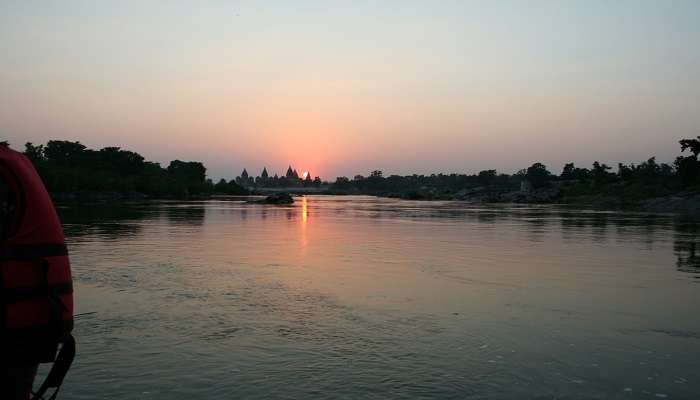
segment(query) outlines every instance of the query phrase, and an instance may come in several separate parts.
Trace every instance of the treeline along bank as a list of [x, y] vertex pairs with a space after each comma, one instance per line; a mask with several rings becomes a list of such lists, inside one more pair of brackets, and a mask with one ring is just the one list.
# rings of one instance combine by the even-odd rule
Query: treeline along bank
[[[302, 180], [297, 178], [302, 186], [323, 187], [328, 194], [363, 194], [421, 200], [444, 199], [478, 200], [488, 202], [569, 202], [605, 199], [622, 204], [647, 199], [673, 195], [688, 196], [700, 192], [700, 137], [680, 140], [679, 154], [672, 164], [660, 163], [653, 157], [636, 164], [618, 163], [615, 167], [596, 161], [589, 167], [580, 167], [572, 163], [565, 164], [558, 173], [552, 171], [543, 163], [537, 162], [513, 174], [500, 173], [495, 170], [483, 170], [475, 174], [386, 175], [377, 169], [366, 176], [339, 177], [331, 184], [322, 183], [319, 178]], [[106, 147], [99, 150], [90, 149], [79, 142], [52, 140], [43, 145], [25, 144], [23, 152], [35, 165], [50, 193], [101, 192], [140, 193], [150, 197], [178, 197], [217, 194], [246, 195], [270, 181], [293, 181], [295, 171], [290, 168], [286, 175], [276, 180], [267, 176], [265, 169], [260, 178], [253, 179], [245, 174], [229, 181], [222, 179], [215, 183], [206, 176], [207, 169], [202, 162], [173, 160], [166, 168], [155, 162], [147, 161], [138, 153], [116, 147]]]

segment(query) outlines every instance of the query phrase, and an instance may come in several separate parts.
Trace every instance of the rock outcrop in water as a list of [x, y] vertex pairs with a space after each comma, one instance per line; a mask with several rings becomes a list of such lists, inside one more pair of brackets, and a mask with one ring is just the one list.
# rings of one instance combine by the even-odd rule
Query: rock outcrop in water
[[456, 192], [440, 191], [433, 188], [424, 188], [404, 192], [383, 194], [383, 196], [411, 200], [457, 200], [475, 203], [531, 203], [538, 204], [557, 203], [561, 198], [561, 190], [557, 187], [553, 187], [530, 190], [511, 191], [495, 189], [486, 187], [475, 187], [477, 188], [465, 189]]
[[293, 204], [294, 200], [292, 196], [288, 193], [276, 193], [278, 194], [273, 194], [263, 199], [249, 201], [249, 203], [258, 204], [265, 204], [280, 205]]
[[641, 208], [647, 211], [656, 212], [671, 212], [687, 214], [700, 215], [700, 193], [682, 193], [674, 195], [649, 199], [641, 202]]

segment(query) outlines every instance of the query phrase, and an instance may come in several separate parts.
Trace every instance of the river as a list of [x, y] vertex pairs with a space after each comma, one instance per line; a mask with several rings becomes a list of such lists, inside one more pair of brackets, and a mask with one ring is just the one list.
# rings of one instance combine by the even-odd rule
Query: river
[[63, 205], [59, 207], [72, 258], [76, 300], [78, 355], [60, 394], [65, 399], [466, 399], [694, 398], [700, 391], [700, 224], [679, 217], [619, 212], [584, 211], [555, 206], [477, 206], [454, 202], [417, 202], [356, 196], [308, 196], [289, 206], [246, 205], [242, 199], [100, 205]]

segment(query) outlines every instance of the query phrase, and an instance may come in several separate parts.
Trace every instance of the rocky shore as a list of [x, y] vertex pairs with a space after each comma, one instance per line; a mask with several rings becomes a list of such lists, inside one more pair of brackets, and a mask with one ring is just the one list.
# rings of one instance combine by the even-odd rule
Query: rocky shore
[[525, 191], [506, 191], [483, 187], [475, 187], [477, 188], [465, 189], [455, 192], [442, 192], [432, 188], [422, 188], [419, 190], [409, 191], [402, 193], [388, 193], [382, 194], [383, 197], [398, 198], [410, 200], [455, 200], [472, 202], [477, 203], [525, 203], [540, 204], [557, 203], [561, 201], [561, 190], [558, 188], [547, 188]]
[[650, 199], [643, 201], [641, 205], [643, 209], [654, 212], [670, 212], [687, 214], [700, 215], [700, 193], [680, 193], [675, 195]]
[[382, 197], [398, 198], [410, 200], [438, 200], [461, 201], [486, 204], [491, 203], [542, 204], [566, 204], [605, 210], [633, 210], [664, 213], [676, 213], [700, 216], [700, 192], [683, 192], [667, 196], [642, 199], [631, 199], [618, 196], [600, 195], [578, 196], [567, 196], [559, 187], [553, 187], [521, 191], [500, 191], [482, 187], [477, 187], [456, 192], [440, 192], [431, 188], [425, 188], [421, 190], [402, 193], [384, 193]]

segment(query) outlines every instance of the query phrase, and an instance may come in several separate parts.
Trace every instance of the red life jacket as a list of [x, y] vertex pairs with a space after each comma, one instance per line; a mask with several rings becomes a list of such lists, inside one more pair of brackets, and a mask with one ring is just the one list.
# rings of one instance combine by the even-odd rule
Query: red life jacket
[[62, 230], [56, 211], [40, 177], [28, 158], [6, 146], [0, 146], [0, 177], [9, 187], [15, 208], [5, 229], [5, 237], [0, 239], [0, 315], [1, 357], [8, 359], [16, 357], [29, 362], [53, 362], [59, 344], [71, 339], [70, 334], [73, 327], [73, 291], [70, 264]]

